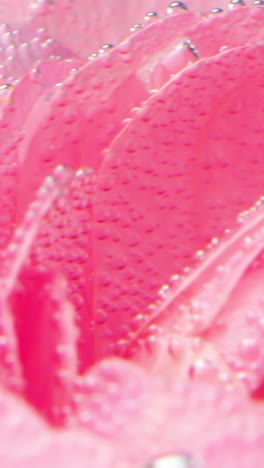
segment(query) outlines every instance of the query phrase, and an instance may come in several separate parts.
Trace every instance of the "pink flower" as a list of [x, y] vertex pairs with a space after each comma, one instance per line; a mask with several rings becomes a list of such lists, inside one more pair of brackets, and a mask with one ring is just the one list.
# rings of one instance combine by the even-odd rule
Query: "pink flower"
[[260, 0], [248, 7], [235, 0], [230, 5], [192, 0], [189, 9], [180, 1], [167, 5], [164, 0], [92, 2], [85, 0], [1, 1], [0, 6], [1, 31], [0, 172], [0, 415], [0, 463], [3, 468], [67, 467], [122, 468], [223, 468], [260, 468], [263, 458], [264, 320], [263, 267], [264, 229], [263, 185], [264, 84], [264, 9]]

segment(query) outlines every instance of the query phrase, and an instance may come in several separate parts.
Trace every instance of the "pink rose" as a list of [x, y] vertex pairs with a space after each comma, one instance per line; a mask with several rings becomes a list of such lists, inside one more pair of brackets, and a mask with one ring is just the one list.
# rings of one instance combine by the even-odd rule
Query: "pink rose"
[[248, 7], [235, 0], [231, 4], [194, 0], [188, 6], [178, 1], [168, 6], [164, 0], [131, 1], [49, 0], [0, 0], [1, 37], [0, 134], [0, 394], [0, 465], [4, 468], [64, 467], [123, 468], [261, 468], [263, 459], [264, 331], [263, 255], [264, 243], [263, 169], [264, 133], [264, 9], [260, 0]]

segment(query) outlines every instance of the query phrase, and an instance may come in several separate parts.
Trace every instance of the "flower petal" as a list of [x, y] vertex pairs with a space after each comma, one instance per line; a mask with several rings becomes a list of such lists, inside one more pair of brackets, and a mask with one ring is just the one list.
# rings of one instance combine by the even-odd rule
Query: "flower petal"
[[[102, 152], [110, 143], [113, 138], [122, 128], [124, 118], [128, 117], [131, 109], [140, 105], [143, 100], [149, 98], [149, 73], [144, 72], [148, 67], [157, 53], [165, 52], [167, 47], [173, 47], [174, 42], [181, 43], [182, 35], [191, 25], [199, 20], [199, 16], [190, 13], [186, 13], [180, 17], [167, 18], [166, 25], [162, 22], [153, 24], [118, 47], [113, 49], [102, 55], [79, 70], [58, 87], [46, 112], [40, 112], [41, 101], [31, 112], [31, 127], [27, 129], [29, 136], [19, 148], [20, 158], [24, 164], [21, 178], [28, 187], [28, 173], [34, 180], [37, 187], [41, 182], [40, 178], [48, 174], [52, 168], [59, 164], [64, 164], [75, 169], [86, 166], [97, 169], [102, 160]], [[163, 77], [163, 82], [168, 79], [169, 75], [167, 71]], [[190, 61], [191, 57], [190, 51], [187, 55]], [[20, 188], [24, 193], [24, 186]]]
[[71, 468], [75, 466], [78, 468], [85, 468], [88, 461], [92, 460], [93, 466], [97, 468], [118, 466], [118, 459], [113, 455], [113, 450], [106, 440], [102, 440], [93, 435], [83, 431], [54, 431], [44, 424], [33, 411], [24, 401], [1, 390], [0, 397], [1, 426], [0, 431], [1, 444], [0, 447], [0, 459], [2, 468], [34, 468], [37, 466], [40, 468], [62, 466], [66, 468]]
[[[257, 389], [263, 383], [263, 321], [262, 317], [263, 305], [263, 253], [264, 239], [263, 235], [264, 221], [264, 211], [261, 205], [247, 215], [247, 219], [225, 240], [211, 252], [209, 251], [201, 264], [167, 293], [166, 297], [152, 309], [153, 317], [151, 321], [143, 327], [137, 337], [130, 345], [126, 351], [142, 361], [146, 355], [146, 350], [152, 345], [150, 354], [147, 359], [151, 366], [157, 366], [156, 361], [163, 362], [159, 352], [170, 353], [171, 342], [185, 340], [187, 336], [194, 337], [190, 340], [202, 340], [197, 349], [207, 344], [215, 350], [220, 361], [224, 361], [235, 378], [244, 382], [251, 393]], [[163, 348], [156, 346], [163, 341]]]
[[[67, 290], [65, 294], [74, 307], [75, 313], [75, 322], [79, 329], [78, 345], [79, 361], [78, 366], [80, 371], [86, 369], [91, 360], [93, 353], [91, 337], [92, 319], [91, 315], [92, 303], [92, 286], [93, 264], [91, 234], [91, 211], [94, 183], [93, 172], [88, 170], [79, 170], [73, 176], [60, 196], [51, 207], [46, 215], [38, 225], [38, 229], [32, 242], [28, 260], [30, 266], [36, 270], [47, 274], [52, 271], [63, 275], [67, 281]], [[102, 323], [104, 316], [96, 318]]]
[[[213, 236], [221, 236], [226, 228], [234, 225], [237, 214], [250, 206], [262, 195], [263, 185], [263, 108], [262, 103], [264, 96], [262, 59], [263, 45], [234, 49], [191, 66], [174, 78], [153, 97], [112, 144], [99, 174], [94, 213], [95, 225], [97, 277], [97, 308], [109, 316], [98, 337], [98, 354], [108, 352], [106, 343], [125, 339], [142, 325], [152, 311], [145, 307], [155, 299], [159, 287], [166, 284], [171, 276], [193, 262], [193, 253], [204, 248]], [[245, 82], [249, 92], [244, 93]], [[241, 80], [241, 68], [244, 72]]]
[[65, 408], [71, 395], [71, 386], [77, 365], [76, 346], [76, 334], [72, 307], [66, 300], [67, 293], [65, 284], [56, 273], [40, 273], [29, 264], [29, 256], [42, 219], [49, 210], [71, 176], [61, 168], [54, 173], [54, 179], [48, 179], [38, 194], [38, 198], [31, 206], [23, 223], [16, 231], [12, 242], [3, 255], [1, 260], [1, 302], [5, 308], [3, 312], [10, 313], [14, 323], [14, 328], [16, 333], [18, 353], [26, 385], [24, 392], [25, 396], [47, 417], [58, 423], [60, 419], [66, 417]]
[[[30, 171], [24, 175], [25, 179], [25, 186], [23, 180], [19, 174], [21, 166], [23, 162], [22, 150], [28, 139], [30, 139], [34, 125], [42, 119], [52, 95], [56, 92], [56, 83], [63, 81], [73, 67], [80, 65], [80, 61], [69, 62], [67, 61], [46, 61], [38, 64], [37, 68], [25, 76], [7, 97], [3, 106], [0, 124], [0, 152], [1, 156], [0, 167], [1, 182], [0, 189], [0, 224], [1, 228], [0, 235], [0, 250], [4, 248], [10, 239], [13, 232], [15, 222], [20, 221], [24, 215], [25, 208], [32, 199], [34, 191], [39, 187], [46, 175], [50, 175], [51, 171], [42, 174], [38, 179], [38, 183], [34, 182]], [[22, 184], [21, 191], [18, 188]]]
[[[147, 466], [147, 462], [163, 454], [188, 454], [201, 465], [220, 467], [223, 460], [221, 453], [225, 446], [227, 466], [232, 466], [238, 462], [245, 468], [256, 467], [261, 455], [261, 442], [263, 438], [261, 419], [263, 408], [248, 399], [240, 386], [233, 388], [218, 380], [219, 374], [205, 373], [196, 376], [188, 374], [183, 379], [176, 379], [172, 372], [165, 378], [150, 375], [130, 362], [112, 358], [104, 360], [79, 379], [76, 394], [77, 423], [99, 435], [111, 440], [120, 461], [124, 459], [128, 466]], [[243, 420], [243, 432], [239, 430]], [[241, 452], [237, 453], [237, 446], [241, 447]]]

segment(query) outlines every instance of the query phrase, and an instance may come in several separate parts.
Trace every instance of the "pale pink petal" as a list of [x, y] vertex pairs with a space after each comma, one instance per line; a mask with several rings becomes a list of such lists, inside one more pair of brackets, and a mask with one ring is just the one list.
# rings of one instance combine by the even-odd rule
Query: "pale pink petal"
[[73, 3], [68, 0], [63, 0], [50, 5], [45, 1], [40, 7], [36, 9], [36, 13], [33, 19], [33, 23], [39, 27], [45, 27], [51, 36], [83, 58], [87, 58], [91, 53], [96, 52], [102, 46], [107, 43], [117, 44], [130, 34], [130, 29], [134, 24], [143, 25], [149, 23], [149, 18], [144, 22], [144, 15], [150, 11], [156, 11], [160, 12], [162, 17], [166, 15], [167, 0], [147, 0], [143, 2], [137, 0], [125, 3], [121, 0], [115, 0], [108, 2], [105, 0], [99, 0], [95, 9], [92, 0], [78, 0]]
[[[34, 124], [34, 119], [37, 123], [43, 116], [51, 98], [56, 91], [56, 83], [63, 81], [73, 67], [80, 65], [80, 61], [46, 61], [48, 62], [39, 63], [37, 68], [24, 77], [5, 99], [1, 114], [0, 129], [0, 152], [1, 156], [0, 169], [1, 178], [0, 193], [0, 250], [5, 246], [10, 239], [14, 229], [14, 223], [21, 220], [21, 218], [25, 213], [20, 211], [25, 207], [25, 202], [31, 201], [36, 185], [32, 186], [32, 182], [29, 178], [29, 174], [26, 179], [26, 186], [23, 185], [21, 194], [19, 191], [18, 186], [23, 183], [19, 174], [19, 167], [22, 161], [21, 151], [25, 143], [30, 136], [30, 130]], [[47, 174], [43, 173], [39, 179], [38, 188]], [[34, 114], [33, 118], [30, 116]]]
[[[63, 0], [50, 4], [48, 0], [42, 2], [35, 10], [35, 17], [33, 17], [33, 22], [40, 27], [45, 27], [51, 36], [83, 58], [87, 57], [90, 53], [95, 52], [105, 43], [111, 43], [115, 44], [119, 42], [129, 35], [129, 31], [132, 26], [136, 24], [136, 29], [149, 23], [150, 19], [146, 14], [153, 11], [158, 12], [162, 18], [168, 14], [179, 14], [184, 10], [180, 7], [170, 7], [174, 3], [167, 0], [152, 0], [125, 2], [122, 0], [113, 0], [110, 2], [103, 0], [98, 1], [95, 8], [92, 0], [80, 0], [73, 2], [69, 0]], [[205, 12], [217, 7], [227, 8], [229, 3], [228, 0], [192, 0], [186, 3], [186, 7], [192, 11]]]
[[[108, 359], [101, 362], [87, 374], [78, 379], [76, 391], [76, 415], [78, 424], [111, 441], [121, 460], [127, 461], [125, 466], [143, 466], [156, 456], [168, 454], [178, 455], [188, 453], [196, 462], [206, 466], [221, 467], [222, 459], [221, 451], [225, 448], [230, 467], [237, 463], [244, 467], [258, 466], [262, 450], [261, 445], [263, 435], [261, 419], [263, 408], [249, 401], [240, 386], [233, 386], [221, 381], [221, 376], [216, 368], [194, 375], [189, 367], [190, 374], [179, 380], [171, 372], [165, 379], [155, 376], [150, 376], [144, 371], [131, 363], [115, 359]], [[241, 450], [240, 454], [237, 453], [237, 445]], [[243, 432], [239, 429], [243, 424]], [[177, 366], [177, 357], [174, 364]]]
[[9, 304], [7, 302], [5, 297], [1, 297], [0, 302], [0, 383], [2, 387], [10, 389], [16, 392], [21, 392], [24, 387], [24, 379], [22, 373], [21, 365], [19, 357], [17, 338], [15, 332], [14, 323]]
[[18, 80], [34, 66], [38, 60], [45, 60], [51, 58], [55, 60], [70, 58], [74, 56], [73, 52], [59, 44], [56, 40], [52, 39], [44, 28], [30, 27], [28, 31], [26, 27], [18, 29], [11, 25], [5, 24], [0, 25], [0, 45], [1, 49], [0, 70], [0, 83], [2, 87], [6, 85], [12, 85], [16, 84]]
[[8, 23], [21, 24], [31, 16], [30, 5], [32, 3], [31, 0], [1, 0], [0, 11], [0, 23]]
[[[227, 227], [232, 227], [239, 212], [247, 208], [262, 195], [263, 185], [262, 157], [263, 151], [263, 101], [264, 97], [262, 55], [264, 47], [260, 46], [239, 48], [209, 59], [203, 60], [185, 70], [154, 96], [113, 143], [106, 157], [99, 175], [94, 213], [95, 226], [97, 277], [97, 310], [106, 312], [108, 319], [99, 332], [98, 341], [98, 354], [109, 352], [107, 342], [114, 343], [119, 339], [124, 340], [146, 320], [146, 306], [155, 298], [160, 285], [165, 285], [171, 276], [193, 262], [194, 252], [204, 248], [213, 236], [221, 236]], [[248, 91], [244, 92], [246, 82]]]
[[1, 391], [0, 398], [1, 425], [0, 432], [1, 443], [0, 446], [0, 454], [1, 466], [4, 468], [45, 468], [48, 466], [52, 468], [59, 466], [66, 468], [86, 468], [88, 463], [92, 462], [92, 466], [96, 468], [110, 468], [118, 466], [118, 459], [109, 443], [89, 433], [82, 431], [55, 431], [43, 423], [30, 407], [21, 400], [15, 397]]

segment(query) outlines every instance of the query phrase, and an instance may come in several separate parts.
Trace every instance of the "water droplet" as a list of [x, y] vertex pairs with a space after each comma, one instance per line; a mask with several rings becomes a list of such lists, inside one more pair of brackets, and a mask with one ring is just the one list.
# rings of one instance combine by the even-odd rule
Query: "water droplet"
[[140, 107], [133, 107], [130, 112], [133, 114], [137, 114], [140, 110]]
[[185, 275], [189, 275], [191, 272], [191, 268], [187, 266], [183, 268], [183, 274]]
[[245, 371], [240, 371], [236, 373], [236, 376], [238, 380], [243, 382], [247, 384], [250, 384], [250, 378], [249, 374]]
[[229, 3], [228, 7], [231, 8], [239, 7], [241, 6], [245, 6], [245, 2], [242, 0], [231, 0]]
[[131, 32], [134, 32], [139, 30], [144, 27], [144, 25], [140, 23], [137, 23], [133, 25], [130, 29]]
[[158, 349], [159, 343], [160, 345], [159, 339], [156, 335], [152, 334], [153, 335], [150, 335], [146, 338], [144, 343], [146, 348], [148, 352], [152, 353], [156, 350]]
[[148, 22], [149, 22], [157, 18], [158, 17], [158, 13], [154, 11], [153, 11], [146, 13], [144, 17], [144, 20]]
[[188, 10], [188, 9], [187, 5], [183, 2], [179, 1], [174, 2], [170, 3], [167, 9], [167, 13], [170, 14], [172, 14], [180, 10]]
[[121, 123], [123, 124], [121, 125], [126, 125], [130, 123], [133, 119], [131, 118], [124, 118]]
[[10, 84], [11, 83], [5, 83], [1, 85], [0, 86], [0, 92], [5, 91], [14, 85]]
[[264, 5], [264, 1], [262, 0], [254, 0], [252, 3], [253, 5], [258, 6], [263, 6]]
[[191, 341], [191, 345], [194, 352], [197, 352], [201, 350], [203, 346], [203, 344], [202, 339], [198, 336], [194, 336]]
[[114, 45], [110, 43], [109, 43], [102, 45], [99, 50], [99, 54], [100, 52], [101, 54], [108, 51], [114, 47]]
[[128, 344], [128, 341], [125, 339], [121, 339], [119, 340], [118, 340], [115, 346], [115, 350], [117, 354], [120, 354], [125, 351], [126, 348]]
[[97, 325], [101, 325], [105, 323], [107, 319], [107, 313], [101, 309], [99, 309], [96, 311], [95, 318], [95, 322]]
[[88, 60], [92, 60], [96, 59], [99, 55], [98, 53], [93, 53], [88, 56]]
[[198, 59], [200, 58], [199, 54], [196, 48], [192, 43], [190, 40], [186, 40], [184, 41], [183, 41], [182, 45], [188, 48], [189, 51]]
[[131, 321], [131, 325], [132, 327], [137, 329], [138, 328], [144, 324], [146, 320], [146, 316], [143, 314], [138, 314], [134, 316]]
[[182, 344], [180, 342], [177, 338], [173, 337], [169, 339], [168, 350], [169, 353], [173, 358], [178, 357], [181, 352], [183, 348]]
[[242, 356], [250, 360], [255, 360], [258, 354], [258, 346], [257, 341], [253, 338], [244, 338], [241, 343], [241, 352]]
[[192, 457], [191, 456], [182, 454], [184, 455], [171, 455], [163, 456], [156, 458], [148, 463], [145, 467], [146, 468], [193, 468], [197, 467]]
[[260, 318], [258, 324], [259, 322], [259, 328], [262, 330], [264, 330], [264, 317], [262, 317]]
[[166, 284], [162, 286], [158, 292], [158, 295], [163, 298], [167, 296], [167, 295], [170, 290], [170, 289], [169, 285]]
[[247, 235], [244, 239], [243, 243], [245, 248], [251, 248], [254, 241], [254, 239], [252, 237], [248, 236]]
[[203, 260], [205, 256], [205, 252], [202, 250], [198, 250], [195, 254], [195, 258], [199, 260]]
[[170, 281], [173, 285], [176, 284], [178, 284], [182, 278], [181, 275], [177, 274], [175, 274], [171, 276]]
[[215, 237], [214, 236], [211, 240], [210, 245], [209, 243], [209, 247], [217, 246], [219, 243], [219, 239]]
[[224, 11], [222, 8], [215, 8], [211, 10], [210, 11], [211, 14], [216, 14], [220, 13]]

